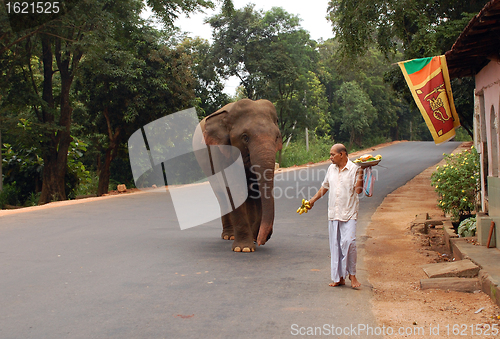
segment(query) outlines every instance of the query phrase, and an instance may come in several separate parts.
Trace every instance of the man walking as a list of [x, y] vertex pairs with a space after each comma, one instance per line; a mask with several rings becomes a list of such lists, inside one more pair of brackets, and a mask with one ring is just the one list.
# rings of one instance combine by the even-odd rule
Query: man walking
[[357, 259], [356, 240], [356, 227], [359, 205], [359, 201], [358, 194], [362, 193], [363, 187], [363, 170], [348, 159], [347, 151], [344, 145], [340, 144], [334, 144], [330, 151], [330, 159], [332, 163], [328, 169], [327, 173], [320, 189], [310, 200], [310, 206], [313, 207], [315, 202], [329, 191], [328, 214], [329, 236], [331, 256], [331, 276], [332, 282], [330, 286], [338, 286], [345, 285], [345, 280], [348, 275], [353, 289], [361, 286], [356, 277], [356, 263]]

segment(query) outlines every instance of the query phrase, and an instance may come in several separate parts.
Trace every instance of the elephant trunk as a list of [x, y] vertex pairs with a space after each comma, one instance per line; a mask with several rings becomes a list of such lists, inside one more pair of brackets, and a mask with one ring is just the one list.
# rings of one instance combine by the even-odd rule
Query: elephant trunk
[[259, 190], [262, 207], [262, 217], [259, 230], [257, 237], [257, 245], [264, 245], [270, 237], [272, 233], [275, 212], [274, 205], [274, 178], [275, 156], [276, 153], [274, 145], [268, 149], [258, 145], [259, 149], [254, 152], [250, 149], [250, 160], [252, 164], [252, 169], [257, 178], [259, 186]]

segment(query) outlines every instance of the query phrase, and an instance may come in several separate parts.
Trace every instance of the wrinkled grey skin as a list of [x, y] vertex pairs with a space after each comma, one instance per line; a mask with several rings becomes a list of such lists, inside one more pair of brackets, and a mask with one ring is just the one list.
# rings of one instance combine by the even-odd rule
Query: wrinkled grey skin
[[[278, 126], [276, 110], [273, 104], [267, 100], [253, 101], [249, 99], [245, 99], [226, 105], [200, 122], [200, 128], [194, 138], [194, 143], [204, 143], [211, 146], [218, 145], [224, 145], [233, 146], [239, 149], [244, 163], [247, 185], [248, 197], [243, 204], [221, 218], [223, 226], [222, 239], [234, 240], [232, 247], [233, 251], [242, 252], [254, 252], [256, 247], [255, 242], [259, 245], [264, 245], [271, 236], [274, 222], [274, 199], [273, 195], [275, 159], [276, 153], [282, 149], [282, 139]], [[216, 167], [225, 169], [230, 162], [228, 154], [213, 152], [212, 157]], [[197, 160], [207, 177], [213, 173], [209, 158], [197, 155]], [[224, 188], [218, 187], [211, 182], [214, 191], [221, 205], [225, 203]], [[200, 141], [201, 133], [204, 141]]]

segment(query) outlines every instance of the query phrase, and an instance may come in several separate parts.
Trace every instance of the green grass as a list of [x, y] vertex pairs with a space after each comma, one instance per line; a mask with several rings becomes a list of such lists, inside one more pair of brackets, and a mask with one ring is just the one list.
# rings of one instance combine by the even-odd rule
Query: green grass
[[306, 146], [304, 141], [291, 142], [285, 149], [285, 145], [283, 145], [282, 156], [280, 167], [290, 167], [294, 165], [302, 165], [311, 162], [315, 163], [318, 162], [328, 160], [331, 147], [333, 144], [332, 140], [322, 139], [311, 140], [309, 144], [309, 151], [306, 151]]
[[468, 141], [472, 141], [472, 139], [465, 129], [463, 128], [460, 128], [456, 129], [456, 135], [454, 140], [457, 141], [461, 141], [463, 142]]
[[73, 193], [73, 196], [77, 196], [92, 195], [97, 194], [98, 187], [99, 177], [96, 173], [90, 173], [86, 180], [82, 181], [77, 187]]
[[[327, 160], [329, 160], [329, 153], [332, 146], [335, 142], [328, 138], [318, 138], [310, 141], [309, 146], [309, 152], [306, 151], [306, 145], [304, 140], [292, 142], [285, 148], [286, 144], [283, 145], [282, 156], [280, 167], [285, 168], [297, 165], [303, 165], [309, 163], [315, 163]], [[354, 145], [346, 145], [350, 154], [359, 150], [371, 147], [389, 141], [384, 138], [372, 139], [363, 147], [359, 148]], [[279, 153], [276, 158], [276, 162], [278, 163]]]

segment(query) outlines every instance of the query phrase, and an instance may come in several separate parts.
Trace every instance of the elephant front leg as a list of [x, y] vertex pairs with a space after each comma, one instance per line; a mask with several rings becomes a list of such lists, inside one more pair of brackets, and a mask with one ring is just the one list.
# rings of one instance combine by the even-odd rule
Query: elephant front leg
[[230, 214], [231, 219], [234, 230], [234, 241], [232, 245], [232, 250], [236, 252], [254, 252], [256, 248], [254, 241], [254, 233], [252, 229], [252, 204], [248, 201]]
[[223, 229], [221, 236], [222, 239], [227, 240], [233, 240], [235, 239], [233, 226], [231, 222], [231, 219], [229, 215], [225, 215], [221, 217], [221, 218]]
[[253, 240], [253, 235], [251, 231], [249, 226], [246, 230], [238, 229], [235, 230], [235, 238], [232, 245], [232, 250], [236, 252], [254, 252], [256, 248], [255, 244]]

